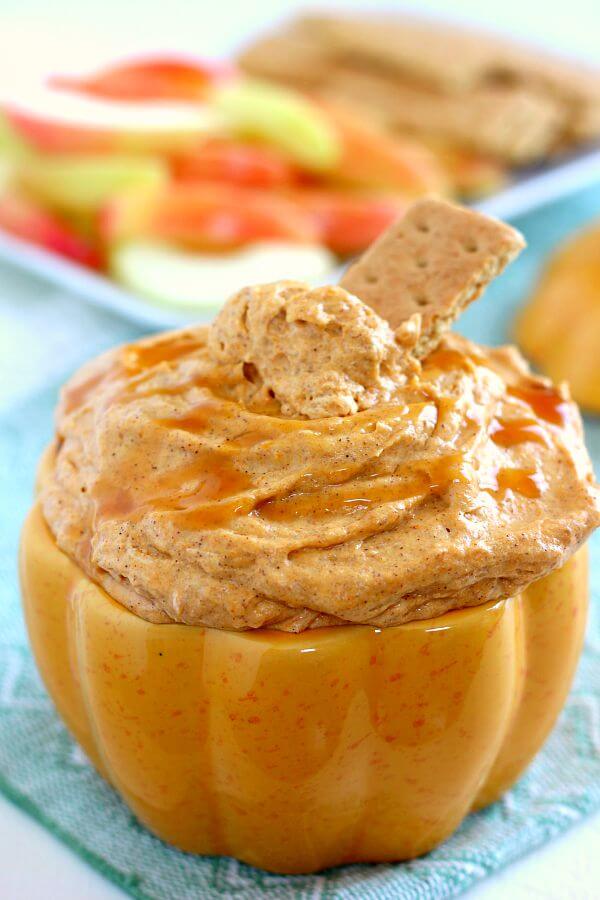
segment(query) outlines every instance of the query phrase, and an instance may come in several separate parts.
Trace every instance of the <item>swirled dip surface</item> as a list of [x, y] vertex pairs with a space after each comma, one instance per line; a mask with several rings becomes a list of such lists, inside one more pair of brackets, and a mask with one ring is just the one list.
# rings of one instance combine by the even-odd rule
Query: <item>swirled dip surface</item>
[[564, 562], [599, 522], [598, 499], [577, 411], [565, 392], [531, 375], [514, 348], [487, 350], [448, 336], [422, 364], [412, 360], [387, 324], [374, 311], [340, 288], [311, 289], [299, 283], [286, 282], [243, 291], [230, 301], [213, 325], [168, 334], [112, 351], [81, 370], [66, 387], [58, 415], [57, 440], [42, 485], [43, 513], [61, 548], [114, 597], [144, 618], [234, 629], [272, 627], [292, 631], [334, 623], [367, 623], [388, 626], [511, 595]]

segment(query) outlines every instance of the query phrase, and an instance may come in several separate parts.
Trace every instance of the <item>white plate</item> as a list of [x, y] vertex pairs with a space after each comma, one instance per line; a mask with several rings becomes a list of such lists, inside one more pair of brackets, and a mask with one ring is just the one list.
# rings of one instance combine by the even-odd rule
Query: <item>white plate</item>
[[[43, 278], [78, 295], [83, 301], [109, 310], [147, 327], [158, 328], [176, 327], [194, 321], [205, 321], [212, 318], [212, 313], [202, 309], [196, 313], [190, 310], [180, 311], [172, 307], [159, 305], [128, 292], [106, 277], [89, 271], [58, 256], [0, 232], [0, 259], [30, 271]], [[511, 219], [565, 196], [600, 180], [600, 149], [594, 149], [549, 167], [542, 168], [520, 178], [508, 188], [476, 204], [476, 208], [485, 213], [505, 219]], [[331, 271], [331, 282], [337, 281], [341, 270], [339, 267]]]
[[549, 166], [539, 167], [516, 179], [510, 186], [475, 205], [479, 211], [503, 219], [512, 219], [600, 181], [600, 149], [596, 147]]

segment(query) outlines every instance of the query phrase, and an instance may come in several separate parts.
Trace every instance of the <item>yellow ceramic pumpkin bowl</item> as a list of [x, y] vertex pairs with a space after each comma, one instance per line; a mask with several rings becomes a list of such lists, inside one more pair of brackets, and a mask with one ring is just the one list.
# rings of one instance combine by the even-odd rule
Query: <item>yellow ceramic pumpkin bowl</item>
[[587, 601], [587, 557], [583, 548], [564, 567], [510, 599], [445, 614], [439, 618], [381, 629], [360, 625], [324, 628], [297, 634], [268, 631], [235, 633], [185, 625], [150, 624], [115, 602], [58, 549], [37, 505], [29, 516], [23, 532], [21, 567], [24, 603], [32, 647], [44, 681], [64, 721], [102, 775], [112, 784], [142, 823], [164, 840], [192, 853], [231, 855], [260, 868], [283, 873], [309, 872], [348, 862], [405, 860], [427, 852], [451, 834], [468, 812], [495, 800], [519, 777], [550, 731], [566, 697], [582, 643]]

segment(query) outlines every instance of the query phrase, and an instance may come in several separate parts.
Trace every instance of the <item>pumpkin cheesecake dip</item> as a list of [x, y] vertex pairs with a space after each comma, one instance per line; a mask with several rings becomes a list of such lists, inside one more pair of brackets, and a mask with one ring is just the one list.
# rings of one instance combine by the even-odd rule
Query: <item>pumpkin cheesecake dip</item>
[[189, 852], [230, 855], [273, 872], [306, 872], [349, 862], [399, 860], [425, 853], [450, 834], [469, 811], [493, 801], [517, 778], [544, 740], [563, 705], [581, 647], [587, 603], [586, 539], [600, 521], [600, 504], [578, 412], [565, 388], [531, 374], [515, 348], [486, 349], [448, 332], [453, 320], [524, 246], [520, 234], [500, 222], [434, 199], [420, 200], [345, 275], [340, 285], [316, 288], [292, 280], [244, 288], [229, 300], [213, 323], [143, 340], [109, 352], [81, 369], [64, 388], [57, 413], [57, 433], [40, 466], [38, 498], [24, 529], [21, 568], [24, 601], [31, 641], [43, 678], [65, 722], [98, 768], [152, 832]]

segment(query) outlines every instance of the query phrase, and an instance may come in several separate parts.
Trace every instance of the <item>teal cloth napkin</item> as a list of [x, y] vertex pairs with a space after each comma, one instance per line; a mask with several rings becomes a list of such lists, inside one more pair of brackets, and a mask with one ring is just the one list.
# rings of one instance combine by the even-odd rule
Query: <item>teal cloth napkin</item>
[[[586, 646], [569, 702], [545, 748], [518, 784], [493, 806], [468, 818], [455, 835], [427, 857], [405, 864], [345, 867], [315, 876], [276, 877], [225, 858], [199, 858], [173, 850], [143, 830], [112, 789], [99, 778], [62, 726], [41, 684], [32, 661], [21, 616], [15, 566], [19, 526], [29, 505], [36, 461], [52, 430], [52, 411], [59, 382], [84, 357], [110, 344], [137, 336], [136, 328], [83, 306], [22, 274], [0, 269], [0, 406], [0, 538], [0, 791], [133, 897], [178, 900], [197, 898], [345, 898], [445, 898], [458, 895], [474, 883], [559, 834], [600, 805], [600, 547], [598, 538], [592, 538], [592, 610]], [[461, 321], [461, 330], [484, 343], [496, 344], [507, 340], [513, 315], [534, 280], [546, 255], [563, 236], [600, 214], [600, 188], [546, 208], [516, 222], [529, 240], [529, 250]], [[600, 468], [600, 421], [586, 421], [588, 443]], [[29, 367], [18, 369], [23, 352], [37, 364], [38, 383]]]

